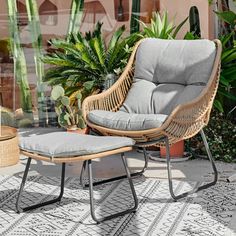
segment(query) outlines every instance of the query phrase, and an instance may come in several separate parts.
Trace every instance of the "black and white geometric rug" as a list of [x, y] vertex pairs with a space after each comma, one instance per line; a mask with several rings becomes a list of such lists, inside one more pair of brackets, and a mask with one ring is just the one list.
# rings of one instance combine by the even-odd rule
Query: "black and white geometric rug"
[[[134, 179], [135, 187], [139, 200], [139, 206], [137, 212], [99, 224], [94, 224], [90, 216], [89, 199], [88, 190], [81, 189], [78, 178], [66, 178], [64, 197], [60, 203], [55, 204], [30, 212], [18, 214], [14, 212], [16, 198], [21, 181], [21, 178], [14, 176], [0, 176], [0, 236], [51, 236], [83, 236], [87, 235], [98, 236], [111, 236], [115, 235], [130, 236], [172, 236], [213, 236], [224, 235], [228, 225], [236, 208], [236, 184], [219, 182], [217, 185], [174, 203], [170, 198], [167, 181], [159, 181], [155, 179], [146, 179], [143, 177]], [[132, 200], [127, 181], [120, 181], [100, 186], [95, 188], [95, 196], [97, 203], [101, 206], [96, 209], [96, 214], [101, 215], [105, 215], [131, 206]], [[25, 206], [51, 198], [59, 193], [59, 179], [50, 177], [34, 176], [30, 176], [26, 186], [26, 191], [22, 198]], [[179, 193], [189, 189], [193, 184], [175, 181], [174, 184], [175, 191]], [[232, 236], [236, 233], [232, 231]]]

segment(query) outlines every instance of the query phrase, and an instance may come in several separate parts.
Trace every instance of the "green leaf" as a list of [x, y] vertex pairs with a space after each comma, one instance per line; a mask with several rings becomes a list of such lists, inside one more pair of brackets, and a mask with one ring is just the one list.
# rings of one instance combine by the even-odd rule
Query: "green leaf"
[[99, 40], [95, 38], [96, 39], [92, 39], [91, 42], [92, 43], [94, 48], [99, 61], [103, 66], [104, 64], [104, 51], [102, 49], [102, 45], [100, 44]]
[[92, 89], [94, 85], [94, 81], [88, 81], [84, 83], [83, 82], [83, 86], [84, 86], [86, 90], [91, 90]]
[[218, 16], [220, 18], [224, 21], [228, 23], [232, 26], [234, 26], [236, 23], [236, 15], [235, 13], [231, 11], [227, 11], [219, 12], [215, 11], [215, 12]]
[[234, 101], [236, 101], [236, 96], [229, 92], [228, 91], [218, 90], [218, 93]]
[[220, 83], [221, 83], [227, 87], [229, 86], [229, 82], [226, 78], [221, 75], [220, 78]]
[[71, 2], [70, 13], [70, 17], [68, 29], [67, 35], [71, 35], [69, 34], [79, 31], [82, 20], [83, 13], [84, 1], [85, 0], [72, 0]]
[[185, 17], [187, 18], [183, 20], [176, 28], [173, 34], [172, 35], [173, 38], [176, 38], [177, 35], [180, 30], [187, 21], [188, 21], [189, 17]]
[[62, 113], [62, 111], [60, 107], [55, 106], [55, 111], [58, 116]]
[[82, 98], [82, 93], [80, 92], [78, 92], [76, 96], [78, 100], [81, 100]]
[[215, 99], [214, 102], [214, 107], [219, 110], [219, 111], [223, 113], [224, 111], [222, 104], [219, 100]]
[[63, 127], [66, 128], [68, 124], [67, 122], [68, 121], [64, 119], [66, 118], [64, 118], [66, 114], [67, 113], [63, 112], [59, 115], [58, 116], [58, 122], [62, 128]]
[[184, 37], [185, 40], [194, 40], [199, 39], [199, 37], [193, 33], [191, 32], [187, 32]]
[[116, 30], [111, 39], [108, 46], [108, 50], [111, 50], [115, 45], [118, 41], [125, 30], [125, 25], [123, 25], [119, 28], [117, 29], [119, 30]]
[[230, 40], [231, 40], [232, 36], [236, 33], [232, 32], [231, 33], [224, 35], [223, 34], [220, 38], [220, 40], [222, 44], [223, 49], [225, 49], [226, 45]]
[[83, 129], [87, 126], [86, 125], [82, 117], [80, 117], [78, 121], [78, 126], [82, 129]]
[[65, 96], [62, 96], [61, 99], [61, 103], [65, 106], [69, 106], [70, 105], [70, 101], [69, 97]]
[[227, 54], [223, 54], [222, 57], [222, 63], [225, 63], [223, 64], [227, 63], [232, 62], [230, 61], [236, 60], [236, 51], [234, 50], [230, 50]]
[[51, 92], [51, 98], [56, 101], [57, 99], [63, 96], [64, 96], [65, 91], [64, 90], [62, 86], [58, 85], [54, 87], [53, 88]]

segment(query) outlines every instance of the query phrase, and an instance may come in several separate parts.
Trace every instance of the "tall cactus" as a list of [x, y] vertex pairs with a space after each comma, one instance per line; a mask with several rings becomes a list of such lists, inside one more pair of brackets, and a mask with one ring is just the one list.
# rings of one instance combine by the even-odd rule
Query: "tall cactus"
[[21, 106], [25, 116], [26, 116], [32, 120], [33, 120], [32, 107], [32, 101], [31, 96], [30, 89], [27, 77], [27, 67], [24, 52], [21, 46], [20, 35], [18, 25], [18, 17], [16, 0], [8, 0], [8, 8], [9, 24], [10, 42], [12, 54], [14, 55], [14, 75], [16, 79], [17, 84], [19, 85], [20, 91], [20, 98]]
[[67, 35], [78, 32], [80, 28], [83, 14], [84, 0], [72, 0], [71, 6], [70, 17], [68, 29]]
[[37, 80], [37, 86], [38, 106], [39, 122], [44, 125], [45, 125], [47, 113], [45, 112], [47, 111], [44, 96], [44, 91], [43, 84], [42, 80], [44, 75], [44, 64], [41, 58], [43, 54], [42, 52], [43, 48], [42, 43], [42, 36], [40, 26], [40, 21], [38, 11], [37, 1], [35, 0], [26, 0], [26, 5], [29, 24], [30, 33], [32, 40], [32, 44], [34, 51], [34, 57], [35, 65]]
[[130, 24], [130, 33], [134, 33], [139, 31], [139, 23], [138, 19], [139, 21], [140, 7], [140, 0], [132, 0], [132, 12]]

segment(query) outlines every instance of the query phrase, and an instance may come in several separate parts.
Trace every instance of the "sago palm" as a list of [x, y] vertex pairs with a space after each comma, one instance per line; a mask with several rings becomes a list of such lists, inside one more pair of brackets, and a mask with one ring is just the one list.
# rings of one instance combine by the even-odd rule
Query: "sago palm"
[[109, 74], [119, 74], [124, 68], [134, 45], [140, 37], [136, 33], [122, 39], [122, 35], [125, 30], [124, 26], [121, 27], [114, 33], [107, 46], [104, 41], [101, 30], [102, 24], [98, 22], [94, 31], [85, 33], [84, 36], [80, 31], [76, 34], [72, 34], [65, 40], [59, 39], [55, 39], [50, 42], [56, 51], [43, 57], [43, 61], [48, 64], [55, 65], [45, 73], [44, 81], [51, 85], [62, 85], [65, 90], [67, 95], [70, 95], [79, 90], [90, 92], [95, 89], [100, 89]]

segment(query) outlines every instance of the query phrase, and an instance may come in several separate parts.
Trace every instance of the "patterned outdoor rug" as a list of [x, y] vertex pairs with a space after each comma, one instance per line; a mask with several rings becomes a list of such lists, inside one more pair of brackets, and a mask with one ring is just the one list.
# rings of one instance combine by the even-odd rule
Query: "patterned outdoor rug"
[[[170, 198], [167, 181], [160, 181], [152, 179], [138, 178], [134, 180], [135, 184], [135, 188], [139, 199], [139, 207], [136, 213], [127, 215], [96, 225], [92, 220], [90, 216], [89, 199], [88, 190], [81, 189], [78, 178], [67, 178], [66, 180], [64, 197], [60, 203], [41, 208], [32, 212], [17, 214], [14, 212], [17, 193], [21, 181], [20, 177], [0, 176], [0, 236], [7, 236], [15, 235], [20, 236], [42, 235], [52, 236], [75, 235], [79, 236], [88, 235], [96, 236], [99, 235], [103, 236], [124, 235], [130, 236], [143, 235], [163, 236], [168, 235], [182, 236], [186, 235], [197, 236], [224, 235], [233, 213], [236, 207], [236, 184], [219, 183], [215, 186], [174, 203]], [[101, 215], [120, 210], [131, 206], [132, 198], [126, 181], [119, 181], [112, 184], [103, 185], [95, 188], [95, 197], [100, 205], [96, 213]], [[58, 187], [59, 179], [50, 177], [31, 176], [22, 199], [24, 205], [29, 205], [56, 196], [59, 191]], [[191, 187], [188, 183], [175, 181], [174, 184], [175, 191], [179, 193], [188, 189]]]

